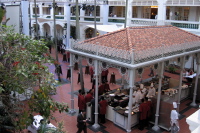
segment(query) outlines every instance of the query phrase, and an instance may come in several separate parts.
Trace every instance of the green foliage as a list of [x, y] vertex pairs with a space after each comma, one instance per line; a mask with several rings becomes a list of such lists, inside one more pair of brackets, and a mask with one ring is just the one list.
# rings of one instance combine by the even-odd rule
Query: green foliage
[[[0, 102], [2, 102], [6, 116], [9, 116], [10, 124], [11, 122], [16, 133], [24, 129], [33, 122], [33, 114], [39, 113], [46, 119], [56, 119], [52, 116], [52, 112], [59, 111], [60, 113], [64, 111], [68, 111], [68, 106], [64, 103], [59, 103], [54, 101], [49, 94], [56, 91], [55, 85], [56, 81], [53, 74], [49, 72], [48, 68], [45, 64], [53, 63], [54, 60], [51, 58], [46, 45], [42, 40], [34, 40], [27, 36], [15, 33], [14, 33], [12, 28], [1, 27], [0, 32]], [[28, 100], [28, 107], [25, 108], [23, 102], [18, 100], [20, 99], [15, 96], [16, 93], [22, 94], [29, 88], [34, 88], [33, 93], [30, 100]], [[2, 124], [0, 119], [0, 128], [6, 128], [6, 125]], [[11, 92], [16, 92], [11, 96]], [[0, 114], [0, 118], [5, 116]]]
[[168, 68], [169, 72], [174, 73], [177, 69], [177, 68], [173, 66], [169, 66]]
[[0, 23], [1, 23], [6, 11], [4, 9], [0, 8]]

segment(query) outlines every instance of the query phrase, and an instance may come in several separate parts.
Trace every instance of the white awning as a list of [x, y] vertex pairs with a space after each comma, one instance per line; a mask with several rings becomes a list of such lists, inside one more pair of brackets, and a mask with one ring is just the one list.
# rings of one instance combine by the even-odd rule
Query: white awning
[[[116, 31], [122, 29], [123, 29], [123, 25], [122, 27], [118, 27], [117, 25], [96, 25], [97, 30], [107, 32], [111, 32]], [[89, 27], [94, 28], [94, 25], [86, 25]]]

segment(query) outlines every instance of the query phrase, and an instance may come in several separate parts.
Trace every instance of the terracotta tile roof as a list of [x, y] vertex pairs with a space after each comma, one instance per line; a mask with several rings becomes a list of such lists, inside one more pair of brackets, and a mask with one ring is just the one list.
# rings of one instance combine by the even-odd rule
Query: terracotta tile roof
[[115, 48], [117, 49], [128, 50], [134, 49], [138, 51], [146, 50], [162, 46], [162, 44], [166, 46], [168, 46], [187, 43], [196, 42], [200, 41], [200, 37], [198, 36], [173, 26], [147, 26], [143, 27], [130, 27], [113, 32], [89, 39], [84, 41], [84, 43], [97, 44], [103, 46]]

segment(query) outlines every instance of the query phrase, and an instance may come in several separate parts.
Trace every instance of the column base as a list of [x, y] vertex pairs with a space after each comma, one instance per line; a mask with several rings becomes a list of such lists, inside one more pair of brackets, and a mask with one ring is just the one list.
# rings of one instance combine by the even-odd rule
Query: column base
[[67, 112], [70, 114], [75, 114], [77, 112], [73, 109], [72, 109]]
[[195, 107], [197, 107], [199, 105], [194, 102], [193, 101], [190, 105], [190, 106]]
[[153, 125], [152, 130], [156, 131], [160, 131], [160, 127], [156, 126], [154, 126]]
[[98, 124], [93, 124], [92, 127], [95, 131], [98, 131], [100, 129], [100, 125]]

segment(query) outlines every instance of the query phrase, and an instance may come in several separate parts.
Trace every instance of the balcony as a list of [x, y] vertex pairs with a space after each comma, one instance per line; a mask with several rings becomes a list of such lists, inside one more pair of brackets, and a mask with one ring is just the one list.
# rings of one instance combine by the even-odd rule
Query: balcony
[[171, 25], [175, 26], [179, 28], [190, 29], [194, 29], [198, 30], [199, 28], [200, 22], [189, 21], [185, 21], [169, 20], [161, 21], [153, 19], [144, 19], [134, 18], [132, 19], [131, 20], [131, 26], [149, 26], [164, 25]]

